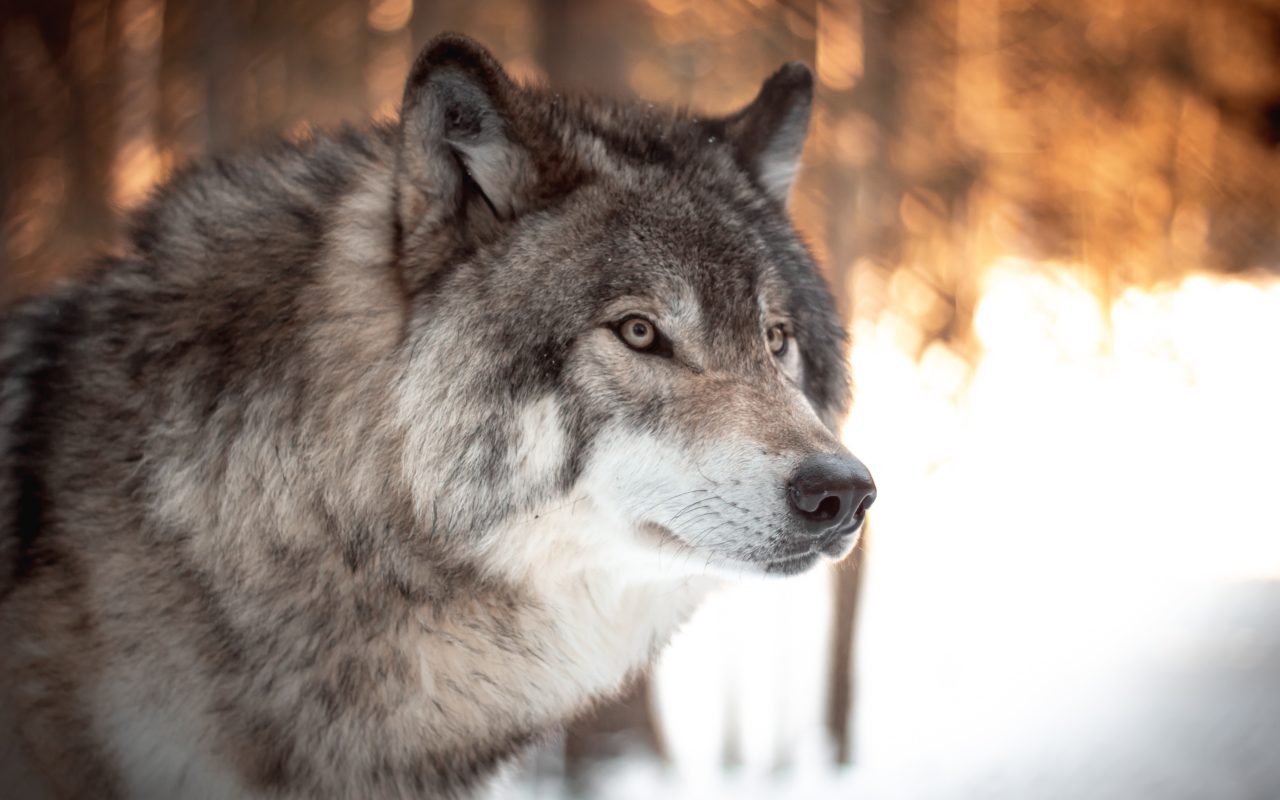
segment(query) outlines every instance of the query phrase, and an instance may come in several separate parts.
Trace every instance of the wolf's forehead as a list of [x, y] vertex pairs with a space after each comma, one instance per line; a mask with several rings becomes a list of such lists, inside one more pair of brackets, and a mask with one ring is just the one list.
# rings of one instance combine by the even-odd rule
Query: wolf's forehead
[[627, 213], [617, 236], [611, 234], [604, 265], [612, 295], [649, 295], [669, 313], [688, 317], [691, 324], [695, 309], [700, 317], [719, 327], [754, 327], [762, 314], [785, 315], [790, 293], [782, 263], [791, 254], [770, 245], [770, 239], [751, 229], [750, 222], [708, 207], [683, 206], [677, 202], [656, 213]]

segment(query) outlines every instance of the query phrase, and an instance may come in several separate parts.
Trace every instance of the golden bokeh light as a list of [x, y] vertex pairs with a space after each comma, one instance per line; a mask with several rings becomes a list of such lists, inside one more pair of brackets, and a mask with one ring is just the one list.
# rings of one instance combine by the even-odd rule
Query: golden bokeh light
[[414, 11], [413, 0], [370, 0], [370, 4], [367, 19], [370, 28], [385, 33], [395, 32], [404, 28], [411, 19]]

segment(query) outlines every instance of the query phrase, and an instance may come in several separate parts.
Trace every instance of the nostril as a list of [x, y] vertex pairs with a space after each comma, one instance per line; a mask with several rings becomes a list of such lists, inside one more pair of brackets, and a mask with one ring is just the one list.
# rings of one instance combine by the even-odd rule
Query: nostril
[[826, 521], [834, 519], [840, 512], [841, 504], [840, 499], [834, 496], [830, 496], [823, 499], [818, 505], [814, 511], [809, 513], [808, 516], [816, 521]]
[[873, 488], [862, 498], [856, 511], [857, 516], [863, 514], [871, 507], [875, 500], [877, 495], [875, 489]]

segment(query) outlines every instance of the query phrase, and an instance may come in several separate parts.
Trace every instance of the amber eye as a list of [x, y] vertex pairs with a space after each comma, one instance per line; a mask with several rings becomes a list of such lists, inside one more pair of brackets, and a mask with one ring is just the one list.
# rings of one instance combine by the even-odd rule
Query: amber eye
[[768, 346], [772, 354], [778, 357], [784, 356], [788, 349], [789, 337], [783, 325], [780, 324], [772, 326], [768, 329], [766, 334]]
[[657, 339], [657, 330], [653, 323], [643, 317], [629, 317], [622, 322], [618, 329], [618, 334], [629, 347], [639, 351], [646, 351], [653, 347]]

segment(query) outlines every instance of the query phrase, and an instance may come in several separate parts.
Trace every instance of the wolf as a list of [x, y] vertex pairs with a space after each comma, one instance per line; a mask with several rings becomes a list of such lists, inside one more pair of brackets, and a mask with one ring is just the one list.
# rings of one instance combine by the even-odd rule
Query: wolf
[[723, 576], [797, 574], [850, 551], [877, 490], [868, 471], [833, 434], [851, 399], [843, 330], [831, 294], [785, 211], [813, 105], [812, 74], [800, 63], [782, 66], [741, 111], [718, 117], [519, 85], [481, 45], [455, 34], [430, 41], [410, 68], [399, 120], [341, 129], [189, 166], [170, 178], [132, 217], [128, 246], [74, 283], [11, 310], [0, 325], [0, 689], [16, 769], [49, 797], [268, 798], [472, 797], [499, 766], [640, 671]]

